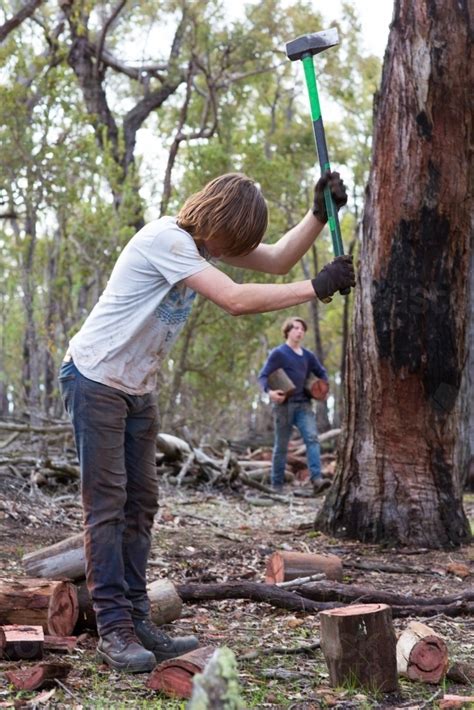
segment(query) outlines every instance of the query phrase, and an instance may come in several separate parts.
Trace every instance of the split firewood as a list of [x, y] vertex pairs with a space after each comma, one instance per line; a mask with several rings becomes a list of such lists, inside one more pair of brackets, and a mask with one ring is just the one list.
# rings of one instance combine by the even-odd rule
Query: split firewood
[[372, 604], [368, 605], [356, 605], [320, 612], [321, 631], [321, 648], [329, 670], [330, 682], [333, 687], [343, 686], [348, 683], [377, 692], [390, 692], [398, 690], [398, 681], [396, 657], [396, 639], [390, 606], [382, 604]]
[[8, 660], [37, 660], [43, 658], [44, 638], [44, 634], [42, 626], [29, 626], [15, 624], [11, 625], [5, 625], [0, 627], [0, 653], [2, 657]]
[[416, 680], [428, 683], [438, 684], [446, 674], [449, 664], [447, 647], [445, 641], [428, 626], [419, 622], [412, 621], [399, 637], [397, 644], [397, 659], [398, 673], [412, 680]]
[[26, 574], [32, 577], [37, 577], [53, 579], [69, 579], [73, 581], [83, 579], [85, 575], [85, 565], [84, 542], [83, 533], [78, 533], [59, 542], [36, 551], [27, 554], [23, 556], [22, 561]]
[[246, 706], [240, 694], [237, 665], [234, 653], [228, 648], [220, 648], [215, 650], [205, 667], [204, 672], [194, 678], [191, 698], [186, 710], [245, 710]]
[[191, 697], [192, 691], [193, 677], [198, 673], [202, 673], [205, 667], [215, 650], [213, 646], [206, 646], [161, 663], [152, 672], [145, 686], [153, 690], [158, 690], [172, 697], [187, 698]]
[[[159, 626], [170, 623], [181, 617], [183, 601], [179, 595], [174, 584], [170, 580], [164, 579], [160, 579], [150, 583], [147, 587], [147, 591], [151, 606], [151, 617], [155, 624]], [[79, 633], [86, 629], [96, 629], [96, 623], [95, 615], [87, 587], [84, 581], [77, 589], [79, 608], [78, 620], [75, 629], [75, 633]]]
[[341, 581], [343, 577], [343, 572], [342, 561], [336, 555], [278, 551], [271, 555], [267, 561], [265, 582], [271, 584], [289, 581], [301, 577], [305, 577], [322, 572], [329, 579]]
[[34, 626], [42, 626], [44, 632], [54, 635], [66, 636], [71, 634], [77, 621], [79, 609], [76, 589], [71, 582], [24, 578], [0, 580], [0, 624], [18, 624]]
[[61, 663], [43, 662], [30, 667], [5, 672], [6, 679], [18, 690], [22, 690], [31, 691], [41, 689], [55, 684], [55, 680], [61, 680], [67, 677], [72, 668], [71, 664]]

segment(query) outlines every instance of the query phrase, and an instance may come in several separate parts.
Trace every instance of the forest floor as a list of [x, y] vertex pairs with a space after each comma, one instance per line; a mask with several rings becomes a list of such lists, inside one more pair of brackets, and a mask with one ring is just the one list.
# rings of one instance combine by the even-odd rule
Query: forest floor
[[[263, 507], [253, 505], [238, 492], [161, 486], [161, 508], [155, 524], [149, 580], [167, 576], [174, 582], [264, 581], [266, 559], [276, 550], [335, 553], [345, 562], [344, 582], [405, 594], [439, 596], [459, 593], [473, 586], [474, 574], [474, 544], [451, 552], [389, 549], [331, 538], [310, 529], [322, 499], [290, 497], [289, 502]], [[169, 628], [173, 634], [197, 634], [203, 645], [231, 647], [237, 658], [242, 696], [248, 708], [270, 708], [286, 710], [309, 710], [332, 707], [341, 710], [356, 708], [434, 708], [445, 693], [473, 695], [473, 688], [445, 682], [439, 687], [401, 680], [398, 694], [369, 694], [353, 687], [331, 688], [326, 665], [321, 650], [284, 655], [271, 651], [282, 647], [295, 648], [313, 644], [319, 637], [319, 623], [317, 614], [284, 611], [265, 604], [238, 599], [185, 605], [182, 617]], [[185, 701], [177, 701], [145, 688], [147, 675], [120, 675], [95, 660], [96, 639], [92, 634], [85, 636], [67, 660], [75, 666], [66, 680], [49, 691], [15, 692], [8, 684], [2, 672], [19, 663], [0, 661], [0, 707], [97, 708], [165, 708], [171, 710], [185, 707]], [[28, 482], [14, 476], [2, 476], [0, 483], [0, 570], [3, 577], [22, 575], [21, 556], [73, 534], [81, 529], [81, 510], [76, 490], [70, 488], [31, 490]], [[451, 662], [474, 659], [474, 617], [449, 617], [441, 615], [422, 620], [446, 639]], [[410, 573], [398, 574], [360, 569], [353, 563], [363, 560], [409, 566]], [[454, 561], [467, 566], [472, 573], [462, 578], [448, 571]], [[465, 510], [474, 528], [474, 495], [465, 497]], [[410, 619], [394, 619], [397, 632], [405, 628]], [[259, 651], [250, 658], [243, 658], [250, 651]]]

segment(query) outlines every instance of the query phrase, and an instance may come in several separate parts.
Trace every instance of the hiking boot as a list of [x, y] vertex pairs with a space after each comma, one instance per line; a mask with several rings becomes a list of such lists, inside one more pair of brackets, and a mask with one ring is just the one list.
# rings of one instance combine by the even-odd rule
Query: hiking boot
[[331, 482], [327, 479], [319, 478], [312, 481], [313, 487], [313, 495], [317, 496], [323, 493], [327, 489], [331, 486]]
[[157, 627], [149, 617], [142, 619], [133, 619], [134, 625], [137, 636], [145, 648], [153, 652], [155, 658], [158, 663], [171, 658], [182, 655], [196, 649], [199, 645], [198, 637], [192, 636], [177, 637], [173, 639]]
[[108, 665], [117, 670], [131, 673], [150, 672], [156, 665], [156, 661], [154, 655], [141, 644], [133, 630], [128, 627], [119, 627], [105, 634], [100, 637], [97, 649], [97, 653]]

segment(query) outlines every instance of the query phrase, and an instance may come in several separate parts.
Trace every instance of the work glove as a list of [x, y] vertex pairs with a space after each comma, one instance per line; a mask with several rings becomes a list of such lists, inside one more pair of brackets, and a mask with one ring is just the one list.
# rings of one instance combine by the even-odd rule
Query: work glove
[[318, 298], [325, 303], [329, 303], [332, 299], [331, 296], [337, 291], [342, 291], [347, 288], [355, 286], [355, 274], [353, 264], [353, 257], [349, 255], [337, 256], [333, 261], [325, 265], [315, 278], [311, 280], [313, 288]]
[[320, 178], [317, 182], [314, 189], [314, 199], [312, 211], [314, 215], [320, 222], [324, 224], [328, 221], [328, 217], [325, 204], [324, 193], [325, 187], [329, 184], [331, 192], [337, 211], [347, 203], [347, 192], [343, 181], [338, 172], [330, 172], [328, 169]]

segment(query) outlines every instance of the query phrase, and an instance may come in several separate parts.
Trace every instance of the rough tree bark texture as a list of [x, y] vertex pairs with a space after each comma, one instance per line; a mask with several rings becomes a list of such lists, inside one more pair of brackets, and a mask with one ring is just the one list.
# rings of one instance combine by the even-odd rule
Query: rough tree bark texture
[[468, 0], [396, 0], [375, 123], [373, 160], [367, 193], [353, 329], [348, 353], [346, 425], [335, 482], [316, 523], [318, 527], [337, 535], [368, 541], [439, 548], [466, 542], [470, 534], [461, 499], [465, 440], [458, 436], [464, 407], [463, 371], [466, 366], [469, 292], [471, 179], [469, 107], [473, 65]]

